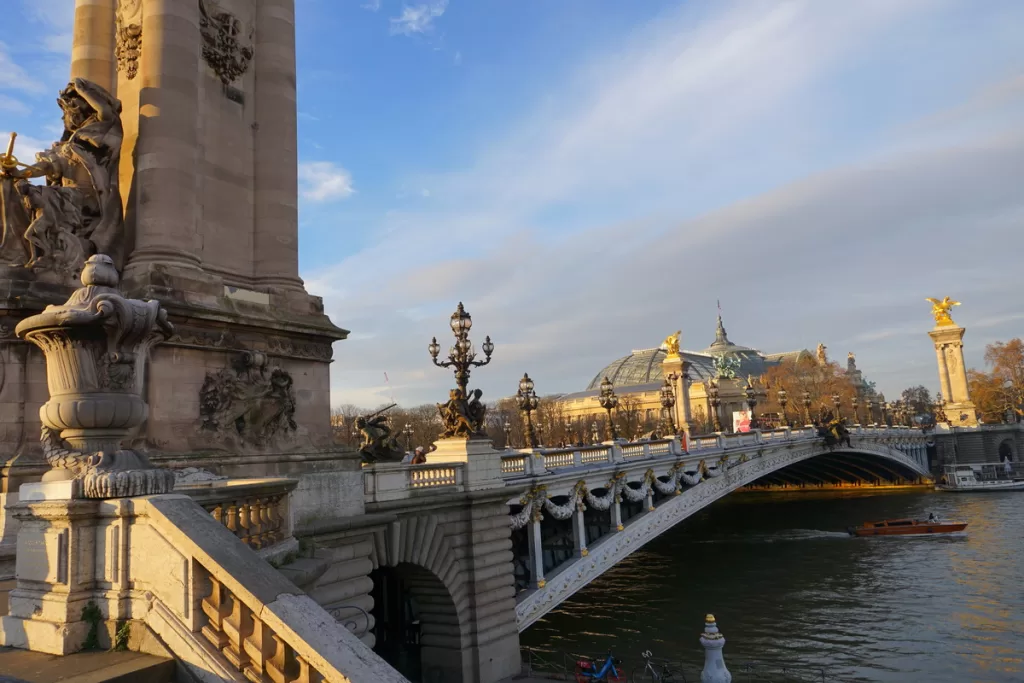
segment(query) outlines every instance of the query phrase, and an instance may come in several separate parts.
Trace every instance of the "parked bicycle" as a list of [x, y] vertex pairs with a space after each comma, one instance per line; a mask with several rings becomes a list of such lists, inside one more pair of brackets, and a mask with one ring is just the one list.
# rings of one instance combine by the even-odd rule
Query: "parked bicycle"
[[603, 663], [599, 668], [597, 661], [590, 659], [577, 659], [575, 670], [575, 677], [576, 683], [624, 683], [625, 675], [621, 667], [621, 661], [614, 658], [610, 651]]
[[654, 660], [651, 651], [647, 650], [641, 654], [645, 661], [644, 666], [639, 666], [633, 670], [631, 678], [632, 683], [686, 683], [686, 679], [682, 672], [674, 670], [667, 662]]

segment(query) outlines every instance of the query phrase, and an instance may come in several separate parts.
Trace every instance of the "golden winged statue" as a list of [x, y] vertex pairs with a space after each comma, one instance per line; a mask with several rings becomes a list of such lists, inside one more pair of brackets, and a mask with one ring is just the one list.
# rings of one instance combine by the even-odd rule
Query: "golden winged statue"
[[663, 345], [666, 349], [668, 358], [672, 358], [679, 357], [680, 353], [680, 341], [681, 330], [677, 330], [676, 332], [669, 336], [664, 340]]
[[934, 298], [926, 298], [926, 300], [932, 304], [932, 312], [937, 326], [945, 326], [956, 325], [949, 314], [952, 307], [961, 305], [960, 302], [952, 300], [949, 296], [945, 296], [941, 301]]

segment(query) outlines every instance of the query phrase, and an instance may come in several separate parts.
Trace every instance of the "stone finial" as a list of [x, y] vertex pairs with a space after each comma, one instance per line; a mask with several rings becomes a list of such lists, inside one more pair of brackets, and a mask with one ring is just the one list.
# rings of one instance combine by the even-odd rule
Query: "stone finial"
[[42, 313], [24, 319], [16, 328], [17, 335], [41, 348], [46, 358], [49, 399], [40, 409], [42, 452], [53, 469], [42, 477], [44, 481], [73, 481], [75, 497], [110, 498], [166, 493], [174, 487], [173, 472], [152, 467], [144, 455], [120, 447], [123, 441], [148, 418], [148, 406], [142, 396], [146, 364], [150, 347], [166, 339], [173, 331], [159, 302], [125, 299], [117, 289], [119, 277], [111, 257], [97, 253], [87, 260], [81, 274], [82, 285], [63, 305], [47, 307]]
[[724, 636], [718, 629], [714, 615], [707, 614], [705, 620], [705, 628], [700, 637], [700, 643], [705, 649], [705, 661], [701, 676], [702, 683], [731, 683], [732, 679], [731, 674], [725, 666], [722, 651], [726, 641]]

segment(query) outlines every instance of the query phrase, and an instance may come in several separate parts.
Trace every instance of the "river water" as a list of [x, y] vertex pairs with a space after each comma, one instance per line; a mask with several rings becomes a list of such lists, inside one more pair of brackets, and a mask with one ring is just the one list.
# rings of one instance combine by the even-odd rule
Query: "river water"
[[[700, 671], [704, 652], [698, 642], [705, 613], [714, 613], [726, 638], [725, 660], [735, 670], [752, 664], [763, 672], [782, 666], [829, 681], [1024, 682], [1024, 493], [963, 494], [877, 491], [852, 494], [739, 494], [727, 497], [673, 528], [621, 563], [522, 634], [521, 645], [553, 652], [616, 653], [630, 670], [644, 648]], [[864, 521], [903, 517], [926, 517], [932, 511], [939, 517], [969, 520], [965, 535], [892, 538], [852, 538], [842, 530]]]

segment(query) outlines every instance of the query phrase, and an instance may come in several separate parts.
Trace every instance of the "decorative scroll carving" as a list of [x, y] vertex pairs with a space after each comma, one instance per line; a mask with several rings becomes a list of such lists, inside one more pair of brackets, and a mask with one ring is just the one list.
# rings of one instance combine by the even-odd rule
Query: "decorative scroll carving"
[[444, 429], [440, 438], [481, 438], [486, 436], [483, 430], [486, 413], [486, 407], [480, 399], [483, 391], [479, 389], [472, 390], [468, 399], [460, 388], [450, 389], [450, 398], [445, 404], [437, 404]]
[[202, 54], [206, 62], [217, 75], [225, 86], [229, 85], [246, 71], [254, 53], [252, 44], [254, 31], [251, 26], [243, 39], [241, 22], [228, 12], [221, 10], [210, 0], [199, 0], [200, 16], [200, 28], [203, 40]]
[[[230, 330], [187, 328], [178, 329], [165, 343], [172, 346], [179, 345], [184, 346], [245, 351], [245, 342]], [[330, 343], [298, 341], [286, 338], [265, 337], [260, 340], [265, 344], [266, 354], [302, 359], [329, 361], [334, 354]]]
[[51, 395], [40, 411], [42, 452], [53, 470], [43, 479], [76, 481], [76, 494], [89, 498], [108, 498], [166, 493], [174, 487], [174, 472], [153, 468], [142, 454], [119, 448], [123, 440], [144, 422], [148, 411], [141, 394], [149, 348], [169, 336], [173, 330], [158, 302], [125, 299], [117, 290], [118, 274], [109, 256], [95, 255], [87, 260], [81, 276], [83, 287], [75, 291], [64, 305], [48, 307], [43, 313], [28, 317], [17, 325], [17, 334], [43, 349], [47, 364], [47, 380]]
[[[7, 153], [0, 156], [0, 216], [3, 237], [0, 246], [0, 263], [56, 273], [59, 279], [69, 285], [75, 282], [87, 256], [96, 252], [112, 257], [115, 267], [120, 267], [123, 245], [123, 214], [118, 182], [118, 170], [123, 131], [120, 115], [121, 103], [102, 87], [86, 79], [76, 78], [59, 94], [58, 103], [63, 111], [64, 135], [51, 148], [36, 155], [36, 164], [22, 164], [13, 156], [14, 133]], [[46, 185], [31, 184], [28, 179], [46, 177]]]
[[240, 354], [231, 369], [223, 369], [214, 374], [207, 374], [200, 395], [201, 429], [225, 436], [235, 437], [250, 445], [265, 446], [275, 439], [289, 435], [297, 429], [294, 417], [296, 405], [291, 374], [279, 367], [270, 365], [266, 353], [246, 351]]
[[142, 45], [141, 0], [120, 0], [116, 16], [115, 55], [117, 63], [117, 71], [124, 74], [128, 80], [134, 79], [138, 71], [138, 65], [141, 55]]

